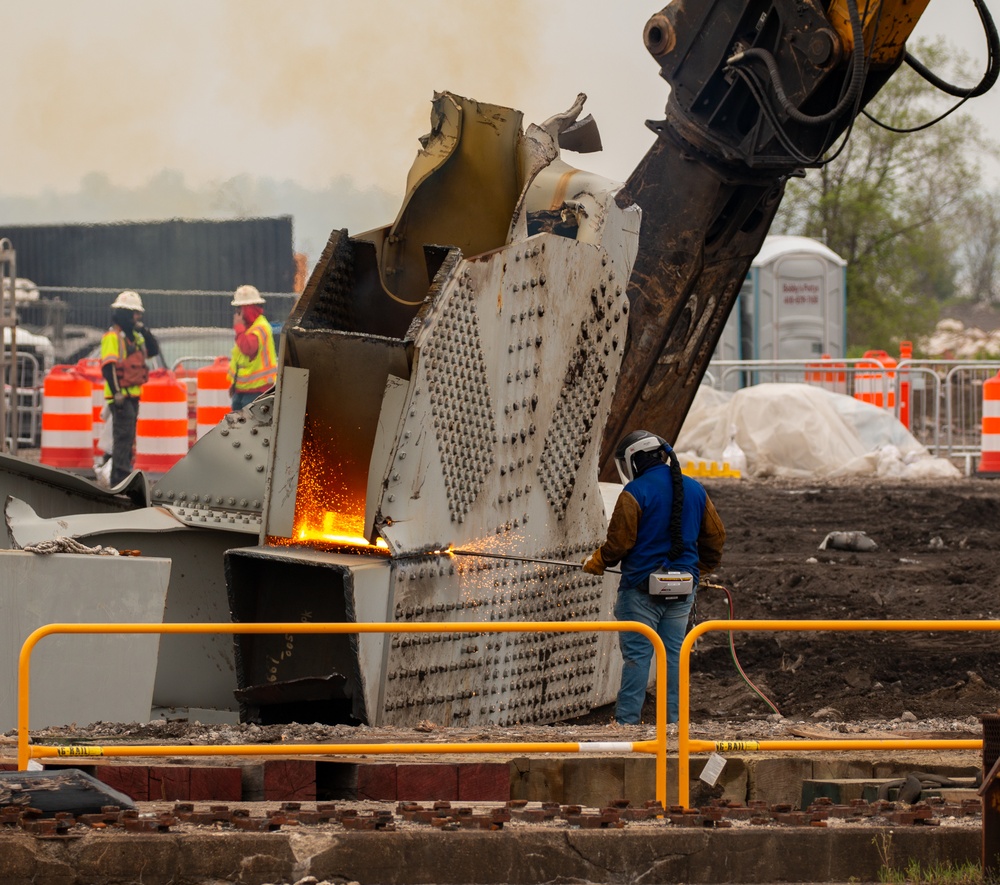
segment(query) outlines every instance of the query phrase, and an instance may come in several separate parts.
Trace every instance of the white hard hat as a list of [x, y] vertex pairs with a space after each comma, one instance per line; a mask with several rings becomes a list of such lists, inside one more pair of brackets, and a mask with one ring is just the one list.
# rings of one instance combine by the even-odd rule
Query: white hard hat
[[140, 297], [137, 292], [131, 290], [127, 290], [120, 293], [111, 305], [113, 309], [121, 308], [136, 311], [144, 312], [144, 308]]
[[239, 307], [249, 305], [261, 305], [265, 303], [257, 288], [251, 285], [241, 285], [235, 291], [232, 306]]

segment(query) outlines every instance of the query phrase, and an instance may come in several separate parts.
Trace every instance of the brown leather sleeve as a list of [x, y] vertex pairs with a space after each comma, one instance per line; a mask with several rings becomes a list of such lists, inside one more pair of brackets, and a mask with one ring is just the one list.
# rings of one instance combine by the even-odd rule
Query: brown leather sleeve
[[609, 524], [607, 538], [600, 551], [604, 563], [608, 566], [616, 565], [636, 543], [638, 526], [641, 516], [641, 509], [633, 495], [623, 491], [618, 498]]
[[699, 568], [701, 572], [709, 572], [718, 567], [722, 560], [723, 549], [726, 538], [726, 531], [721, 519], [710, 498], [706, 498], [706, 504], [698, 540]]

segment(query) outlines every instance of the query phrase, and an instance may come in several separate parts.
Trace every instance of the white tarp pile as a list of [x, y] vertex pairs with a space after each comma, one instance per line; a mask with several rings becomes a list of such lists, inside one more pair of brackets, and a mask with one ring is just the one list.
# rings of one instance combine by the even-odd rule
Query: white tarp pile
[[832, 478], [863, 475], [909, 479], [953, 478], [962, 475], [947, 459], [933, 458], [891, 413], [853, 398], [805, 384], [766, 383], [731, 393], [722, 393], [702, 384], [674, 446], [683, 464], [687, 461], [724, 462], [723, 454], [732, 437], [745, 454], [749, 475], [797, 478]]

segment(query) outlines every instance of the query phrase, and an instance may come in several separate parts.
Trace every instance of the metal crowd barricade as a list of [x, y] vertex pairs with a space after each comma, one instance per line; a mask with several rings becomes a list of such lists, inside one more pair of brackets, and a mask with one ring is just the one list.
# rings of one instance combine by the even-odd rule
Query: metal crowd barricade
[[[896, 371], [896, 392], [894, 414], [903, 422], [914, 437], [936, 455], [946, 457], [946, 448], [942, 442], [942, 410], [945, 399], [942, 392], [942, 376], [935, 368], [935, 361], [900, 359]], [[906, 413], [904, 422], [904, 408]]]
[[[882, 396], [882, 402], [889, 402], [889, 393], [893, 390], [891, 374], [895, 369], [887, 369], [877, 360], [870, 358], [839, 358], [827, 361], [817, 357], [808, 359], [742, 360], [713, 360], [709, 366], [720, 374], [718, 382], [715, 386], [721, 390], [728, 390], [734, 378], [738, 381], [737, 387], [748, 387], [767, 382], [786, 383], [807, 383], [807, 377], [811, 374], [822, 376], [834, 373], [845, 375], [845, 390], [836, 390], [852, 396], [857, 392], [857, 379], [859, 375], [871, 377], [871, 394]], [[825, 386], [821, 380], [818, 386]]]
[[[18, 662], [17, 737], [18, 770], [26, 770], [30, 759], [61, 757], [114, 756], [189, 756], [418, 754], [555, 753], [599, 753], [610, 752], [647, 753], [656, 755], [656, 799], [666, 808], [666, 652], [661, 639], [652, 628], [635, 621], [538, 621], [505, 623], [447, 622], [406, 624], [388, 623], [261, 623], [218, 624], [206, 623], [174, 624], [49, 624], [34, 630], [23, 642]], [[141, 745], [105, 747], [97, 746], [43, 746], [30, 744], [29, 721], [30, 656], [39, 639], [51, 634], [165, 634], [180, 633], [201, 634], [222, 633], [239, 634], [408, 633], [511, 633], [516, 632], [641, 632], [654, 646], [657, 686], [663, 689], [656, 692], [656, 739], [633, 742], [558, 742], [492, 743], [487, 742], [414, 744], [408, 743], [235, 745], [223, 746], [198, 745], [172, 746]]]
[[12, 442], [16, 441], [17, 447], [35, 447], [40, 441], [43, 378], [38, 360], [32, 353], [17, 351], [15, 364], [11, 369], [11, 375], [4, 387], [4, 394], [6, 423], [5, 436]]
[[[806, 360], [713, 360], [703, 379], [705, 383], [720, 391], [732, 391], [766, 382], [809, 383], [873, 403], [892, 413], [906, 425], [912, 435], [935, 456], [965, 462], [965, 474], [969, 475], [981, 449], [982, 383], [1000, 372], [1000, 360], [929, 360], [901, 359], [895, 366], [887, 367], [872, 358], [830, 359], [813, 358]], [[833, 375], [837, 379], [835, 384], [826, 383]]]
[[901, 360], [897, 369], [897, 397], [902, 384], [909, 382], [909, 428], [914, 437], [937, 456], [965, 462], [965, 475], [971, 474], [973, 463], [981, 453], [983, 402], [983, 383], [1000, 372], [1000, 360]]
[[967, 466], [967, 473], [971, 472], [971, 461], [978, 458], [981, 453], [983, 406], [983, 383], [998, 373], [1000, 361], [981, 361], [956, 363], [948, 367], [945, 376], [947, 449], [950, 457], [965, 457]]
[[697, 625], [691, 629], [681, 646], [679, 670], [678, 771], [678, 803], [686, 808], [689, 801], [689, 765], [691, 752], [785, 751], [912, 750], [982, 750], [983, 740], [899, 739], [859, 740], [853, 739], [817, 740], [811, 739], [783, 740], [732, 740], [716, 741], [694, 740], [690, 739], [690, 654], [698, 638], [709, 632], [761, 631], [778, 632], [831, 631], [883, 631], [896, 632], [919, 631], [937, 632], [952, 631], [1000, 632], [1000, 620], [981, 621], [969, 620], [710, 620]]

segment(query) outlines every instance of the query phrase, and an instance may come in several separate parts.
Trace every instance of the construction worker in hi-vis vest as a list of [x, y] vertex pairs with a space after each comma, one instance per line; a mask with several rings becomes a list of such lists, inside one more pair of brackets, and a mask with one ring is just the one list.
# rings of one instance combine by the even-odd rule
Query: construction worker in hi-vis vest
[[253, 285], [242, 285], [235, 290], [232, 305], [237, 308], [233, 321], [235, 340], [231, 355], [228, 373], [233, 411], [239, 411], [274, 385], [277, 373], [276, 352], [272, 327], [264, 315], [264, 299]]
[[131, 474], [141, 388], [149, 376], [146, 360], [159, 354], [159, 346], [150, 329], [143, 324], [144, 308], [139, 294], [131, 289], [120, 293], [112, 304], [112, 324], [102, 337], [100, 355], [102, 374], [104, 378], [104, 396], [109, 412], [113, 437], [111, 460], [110, 486], [114, 487]]

